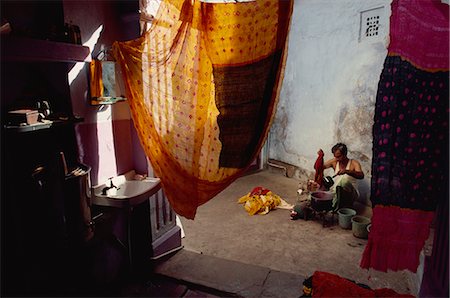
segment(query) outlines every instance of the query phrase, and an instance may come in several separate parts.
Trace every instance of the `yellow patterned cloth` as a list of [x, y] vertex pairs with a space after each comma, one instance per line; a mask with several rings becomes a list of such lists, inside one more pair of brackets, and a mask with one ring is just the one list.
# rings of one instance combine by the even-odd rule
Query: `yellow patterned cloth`
[[266, 214], [277, 206], [281, 203], [280, 197], [270, 192], [265, 195], [254, 195], [252, 196], [248, 195], [244, 196], [239, 199], [238, 203], [245, 203], [244, 206], [245, 210], [251, 215], [258, 214]]
[[261, 214], [266, 214], [270, 211], [276, 208], [285, 209], [291, 209], [295, 206], [289, 204], [284, 200], [270, 190], [262, 187], [256, 187], [246, 195], [240, 198], [238, 201], [239, 204], [244, 204], [244, 208], [250, 215]]
[[257, 155], [263, 145], [273, 118], [283, 75], [286, 57], [287, 37], [293, 0], [257, 0], [253, 2], [231, 3], [205, 3], [198, 0], [164, 0], [161, 5], [149, 31], [136, 40], [113, 43], [113, 55], [124, 76], [125, 89], [135, 126], [142, 144], [156, 175], [160, 178], [166, 195], [176, 213], [190, 219], [194, 219], [197, 207], [206, 202], [224, 189], [245, 171]]

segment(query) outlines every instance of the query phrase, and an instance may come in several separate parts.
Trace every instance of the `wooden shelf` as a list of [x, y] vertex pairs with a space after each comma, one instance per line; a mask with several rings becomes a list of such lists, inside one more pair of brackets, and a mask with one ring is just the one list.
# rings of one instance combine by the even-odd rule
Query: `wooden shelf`
[[11, 36], [1, 36], [1, 61], [15, 61], [38, 62], [42, 61], [51, 62], [87, 62], [91, 61], [90, 50], [89, 48], [84, 46], [75, 44], [51, 41], [21, 37]]

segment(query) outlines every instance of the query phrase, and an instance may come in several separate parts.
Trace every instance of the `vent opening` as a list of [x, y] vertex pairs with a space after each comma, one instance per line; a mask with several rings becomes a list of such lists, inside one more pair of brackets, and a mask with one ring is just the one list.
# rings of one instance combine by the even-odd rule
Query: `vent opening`
[[380, 37], [384, 34], [383, 29], [385, 26], [384, 21], [385, 23], [384, 12], [384, 6], [375, 8], [363, 11], [360, 12], [360, 30], [359, 41], [370, 40], [378, 39]]

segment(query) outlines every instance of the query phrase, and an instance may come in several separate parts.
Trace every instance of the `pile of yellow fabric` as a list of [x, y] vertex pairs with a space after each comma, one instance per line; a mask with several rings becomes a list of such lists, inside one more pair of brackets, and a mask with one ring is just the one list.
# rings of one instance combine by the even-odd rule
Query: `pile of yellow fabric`
[[246, 195], [242, 197], [238, 200], [238, 203], [243, 204], [245, 209], [250, 215], [259, 214], [267, 214], [271, 210], [276, 208], [276, 207], [286, 203], [286, 202], [277, 195], [271, 191], [267, 189], [260, 187], [256, 187], [250, 192]]

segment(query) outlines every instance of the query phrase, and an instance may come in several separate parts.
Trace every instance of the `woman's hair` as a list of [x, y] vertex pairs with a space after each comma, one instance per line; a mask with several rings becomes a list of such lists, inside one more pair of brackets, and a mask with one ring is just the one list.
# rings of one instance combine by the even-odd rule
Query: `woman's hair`
[[337, 143], [337, 144], [333, 146], [331, 150], [333, 154], [338, 150], [345, 156], [347, 155], [348, 149], [347, 151], [347, 146], [343, 143]]

